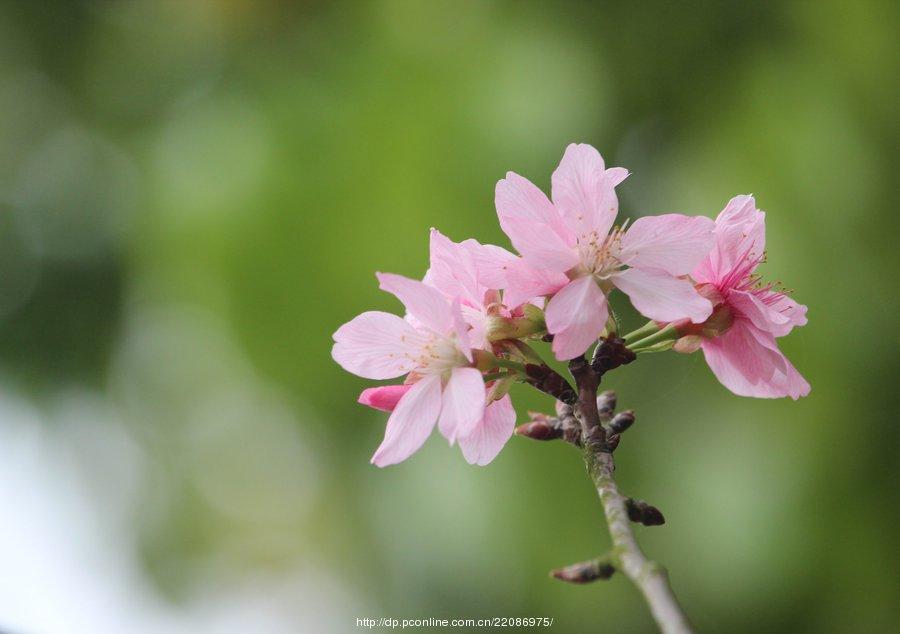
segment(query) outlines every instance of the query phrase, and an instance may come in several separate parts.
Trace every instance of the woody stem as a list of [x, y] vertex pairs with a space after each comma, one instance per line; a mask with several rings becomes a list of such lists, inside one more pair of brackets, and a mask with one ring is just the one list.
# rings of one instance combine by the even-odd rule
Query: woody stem
[[614, 567], [623, 573], [642, 594], [661, 632], [665, 634], [688, 634], [693, 631], [669, 584], [667, 572], [662, 566], [646, 557], [636, 541], [626, 504], [626, 499], [619, 491], [614, 478], [615, 466], [613, 455], [607, 445], [607, 440], [598, 410], [596, 393], [599, 381], [595, 373], [585, 361], [577, 359], [570, 363], [570, 370], [576, 380], [579, 398], [574, 412], [582, 425], [584, 461], [602, 504], [612, 543], [611, 560]]

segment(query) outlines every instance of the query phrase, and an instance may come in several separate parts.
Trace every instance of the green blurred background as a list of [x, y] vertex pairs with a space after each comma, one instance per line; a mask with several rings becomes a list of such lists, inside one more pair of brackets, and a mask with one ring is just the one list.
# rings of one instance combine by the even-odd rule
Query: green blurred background
[[[427, 263], [427, 229], [508, 246], [493, 212], [493, 184], [510, 169], [546, 187], [567, 142], [586, 141], [633, 174], [619, 190], [623, 217], [673, 211], [714, 216], [735, 193], [753, 193], [768, 214], [769, 278], [782, 279], [809, 308], [810, 322], [781, 343], [813, 387], [800, 402], [741, 399], [719, 386], [699, 356], [651, 355], [609, 376], [608, 384], [639, 417], [617, 453], [621, 488], [664, 509], [665, 527], [637, 530], [646, 551], [669, 567], [674, 586], [698, 629], [708, 632], [890, 632], [900, 627], [900, 493], [898, 485], [897, 189], [899, 4], [887, 2], [526, 3], [520, 2], [183, 2], [3, 2], [0, 8], [0, 630], [18, 632], [351, 632], [358, 618], [548, 616], [558, 632], [651, 632], [654, 626], [636, 591], [622, 578], [577, 588], [548, 579], [547, 570], [601, 553], [608, 544], [599, 506], [576, 451], [564, 445], [514, 439], [488, 468], [474, 468], [437, 436], [409, 461], [382, 471], [368, 464], [387, 418], [354, 402], [366, 382], [343, 372], [330, 358], [331, 332], [364, 309], [401, 310], [397, 301], [376, 289], [374, 270], [422, 276]], [[527, 409], [552, 409], [549, 399], [520, 386], [513, 394], [523, 422]]]

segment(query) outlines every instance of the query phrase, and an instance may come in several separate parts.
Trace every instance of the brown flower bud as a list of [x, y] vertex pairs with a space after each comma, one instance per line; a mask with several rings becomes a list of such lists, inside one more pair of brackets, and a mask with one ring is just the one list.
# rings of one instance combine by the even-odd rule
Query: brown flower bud
[[515, 430], [516, 434], [536, 440], [544, 441], [556, 439], [562, 437], [562, 430], [551, 425], [547, 422], [538, 420], [518, 426]]
[[635, 422], [635, 416], [633, 410], [626, 410], [615, 415], [612, 419], [609, 425], [611, 431], [616, 434], [620, 434], [629, 428]]
[[551, 572], [551, 576], [558, 579], [569, 583], [582, 584], [592, 582], [599, 579], [609, 579], [615, 572], [615, 568], [610, 561], [609, 557], [602, 557], [572, 565]]
[[606, 418], [610, 417], [615, 410], [617, 401], [617, 397], [615, 392], [611, 390], [607, 390], [600, 393], [597, 397], [597, 405], [600, 416]]
[[657, 526], [665, 523], [664, 517], [660, 510], [642, 500], [631, 498], [626, 499], [626, 509], [630, 520], [634, 522], [647, 526]]

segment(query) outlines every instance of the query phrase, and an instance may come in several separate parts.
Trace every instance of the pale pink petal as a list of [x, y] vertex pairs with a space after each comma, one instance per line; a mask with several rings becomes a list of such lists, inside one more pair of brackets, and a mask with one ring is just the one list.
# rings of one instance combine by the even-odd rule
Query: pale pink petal
[[795, 400], [809, 393], [810, 387], [808, 383], [778, 348], [777, 343], [774, 336], [755, 328], [751, 328], [751, 333], [759, 344], [767, 349], [769, 357], [773, 363], [774, 369], [773, 375], [770, 381], [771, 385], [778, 390], [781, 396], [788, 396]]
[[482, 418], [485, 406], [485, 387], [481, 372], [474, 368], [463, 368], [457, 367], [452, 370], [450, 379], [444, 389], [442, 398], [443, 404], [440, 414], [439, 423], [439, 428], [441, 432], [452, 444], [458, 436], [469, 434]]
[[489, 464], [497, 455], [512, 435], [515, 427], [516, 415], [509, 394], [489, 404], [485, 409], [483, 419], [469, 435], [458, 438], [459, 445], [467, 462], [481, 466]]
[[380, 467], [398, 463], [404, 460], [420, 448], [431, 433], [441, 410], [441, 379], [439, 375], [426, 375], [417, 382], [412, 387], [401, 399], [388, 420], [384, 439], [370, 461]]
[[543, 193], [528, 180], [510, 172], [505, 179], [498, 181], [495, 192], [495, 202], [501, 227], [519, 252], [537, 268], [548, 268], [562, 272], [574, 266], [579, 259], [574, 249], [575, 237], [568, 229], [553, 206]]
[[426, 337], [401, 318], [392, 314], [376, 311], [364, 312], [339, 328], [333, 335], [335, 343], [332, 349], [332, 358], [346, 370], [361, 377], [378, 380], [394, 378], [410, 371], [417, 365], [411, 358], [419, 355], [421, 348], [427, 341]]
[[723, 385], [737, 395], [763, 398], [778, 398], [789, 396], [795, 400], [809, 393], [809, 385], [777, 348], [774, 337], [759, 330], [748, 321], [739, 319], [724, 335], [711, 339], [704, 339], [701, 345], [706, 360], [712, 371]]
[[592, 277], [586, 276], [572, 281], [553, 296], [548, 303], [545, 314], [548, 331], [554, 335], [552, 349], [558, 360], [566, 360], [574, 358], [584, 353], [590, 345], [598, 339], [608, 319], [608, 307], [606, 297]]
[[388, 385], [369, 388], [363, 390], [358, 399], [359, 403], [381, 411], [392, 412], [396, 407], [399, 401], [413, 386], [413, 384], [403, 384], [399, 385]]
[[503, 302], [508, 308], [513, 309], [535, 298], [555, 293], [570, 282], [565, 273], [533, 268], [523, 258], [518, 258], [506, 266], [507, 279], [503, 296]]
[[797, 325], [804, 325], [807, 321], [805, 316], [806, 307], [798, 304], [789, 298], [782, 296], [778, 301], [768, 304], [764, 302], [752, 292], [733, 290], [728, 293], [728, 303], [734, 307], [738, 312], [748, 318], [756, 327], [777, 337], [785, 336]]
[[578, 237], [587, 236], [592, 233], [605, 238], [613, 224], [618, 211], [618, 202], [614, 188], [623, 178], [621, 168], [607, 172], [602, 157], [596, 149], [586, 144], [569, 144], [559, 165], [552, 175], [552, 196], [554, 205], [562, 214], [570, 228]]
[[614, 187], [624, 181], [629, 175], [629, 173], [627, 169], [620, 167], [606, 168], [606, 177], [610, 185]]
[[[780, 313], [786, 317], [792, 327], [803, 326], [808, 323], [807, 315], [807, 306], [800, 304], [788, 296], [783, 294], [778, 299], [768, 304], [770, 310], [774, 310]], [[775, 335], [779, 337], [784, 335]]]
[[507, 267], [519, 259], [516, 255], [499, 246], [487, 244], [483, 245], [472, 239], [467, 239], [460, 244], [467, 248], [475, 261], [478, 273], [478, 281], [482, 289], [501, 289], [505, 287], [507, 275]]
[[422, 325], [440, 334], [447, 334], [451, 331], [452, 323], [449, 307], [449, 302], [437, 289], [422, 282], [394, 274], [384, 273], [375, 274], [380, 282], [380, 288], [396, 296], [404, 305], [409, 314]]
[[627, 230], [621, 241], [620, 260], [631, 267], [661, 269], [673, 275], [685, 275], [691, 272], [709, 253], [715, 242], [715, 224], [711, 219], [701, 216], [692, 217], [679, 214], [666, 214], [661, 216], [639, 218]]
[[449, 297], [458, 297], [470, 304], [479, 305], [483, 292], [478, 282], [478, 271], [476, 263], [469, 249], [453, 242], [436, 229], [432, 228], [430, 234], [430, 266], [428, 274], [428, 283], [436, 288]]
[[784, 379], [785, 389], [786, 395], [795, 400], [807, 396], [811, 390], [811, 386], [789, 361], [786, 360], [787, 369], [787, 373]]
[[468, 333], [468, 325], [463, 318], [460, 306], [460, 299], [454, 299], [450, 308], [450, 312], [453, 326], [453, 330], [456, 335], [457, 347], [463, 354], [470, 363], [473, 359], [470, 340]]
[[734, 272], [738, 270], [748, 273], [752, 271], [756, 263], [763, 255], [765, 248], [765, 214], [756, 208], [754, 197], [742, 194], [731, 199], [716, 218], [716, 242], [708, 257], [701, 261], [692, 273], [695, 281], [719, 284], [728, 280], [733, 283], [741, 280], [735, 279]]
[[712, 303], [699, 295], [692, 284], [685, 279], [674, 277], [665, 272], [647, 269], [631, 268], [613, 276], [611, 280], [615, 286], [628, 295], [635, 308], [646, 317], [658, 321], [669, 322], [687, 318], [696, 323], [702, 323], [712, 313]]

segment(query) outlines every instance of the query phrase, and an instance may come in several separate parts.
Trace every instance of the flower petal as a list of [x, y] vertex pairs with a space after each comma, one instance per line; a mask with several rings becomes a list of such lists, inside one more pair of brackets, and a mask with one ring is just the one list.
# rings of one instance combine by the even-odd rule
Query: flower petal
[[585, 276], [572, 281], [553, 296], [548, 303], [545, 314], [548, 331], [554, 335], [552, 347], [554, 353], [559, 360], [571, 359], [583, 354], [592, 343], [598, 339], [606, 323], [608, 316], [607, 298], [592, 277]]
[[473, 239], [468, 239], [460, 243], [464, 248], [468, 249], [476, 263], [479, 285], [484, 289], [498, 290], [505, 287], [507, 274], [506, 270], [508, 266], [519, 259], [516, 255], [499, 246], [479, 243]]
[[483, 417], [485, 406], [485, 387], [481, 372], [474, 368], [458, 368], [452, 370], [450, 379], [444, 389], [442, 399], [443, 403], [438, 424], [441, 432], [452, 444], [458, 436], [469, 434]]
[[458, 438], [459, 445], [467, 462], [483, 466], [490, 463], [500, 451], [515, 431], [516, 413], [508, 394], [504, 397], [489, 404], [485, 409], [483, 419], [468, 436]]
[[370, 461], [377, 466], [382, 467], [401, 462], [411, 455], [422, 446], [432, 430], [441, 410], [441, 379], [439, 375], [427, 375], [414, 384], [411, 388], [401, 399], [388, 420], [384, 439]]
[[531, 267], [523, 258], [518, 258], [506, 268], [507, 280], [503, 296], [503, 302], [508, 308], [513, 309], [537, 297], [553, 294], [569, 283], [569, 279], [564, 273]]
[[506, 178], [498, 181], [495, 192], [495, 202], [501, 227], [518, 251], [537, 268], [548, 268], [562, 272], [574, 266], [579, 259], [574, 249], [575, 237], [568, 229], [556, 210], [541, 190], [526, 179], [510, 171]]
[[733, 290], [728, 293], [728, 302], [741, 314], [750, 320], [756, 327], [777, 337], [785, 336], [797, 325], [804, 325], [808, 322], [805, 316], [806, 307], [798, 304], [786, 296], [782, 296], [775, 302], [768, 304], [751, 292]]
[[661, 216], [639, 218], [628, 229], [622, 239], [619, 260], [633, 267], [659, 269], [674, 275], [685, 275], [692, 271], [710, 251], [715, 242], [715, 224], [711, 219], [701, 216], [692, 217], [679, 214], [666, 214]]
[[734, 279], [736, 269], [742, 272], [737, 277], [742, 278], [755, 268], [757, 260], [763, 255], [765, 248], [765, 214], [756, 208], [754, 197], [742, 194], [731, 199], [717, 217], [715, 231], [716, 241], [708, 257], [701, 261], [691, 274], [696, 281], [719, 284], [729, 279], [733, 283], [741, 279]]
[[381, 289], [393, 294], [403, 303], [406, 309], [414, 319], [425, 327], [441, 334], [450, 334], [452, 323], [449, 307], [449, 302], [437, 289], [422, 282], [394, 274], [384, 273], [376, 273]]
[[463, 354], [469, 362], [472, 362], [473, 358], [468, 330], [468, 325], [464, 319], [461, 310], [461, 306], [459, 298], [455, 298], [451, 304], [450, 311], [453, 326], [453, 330], [456, 335], [456, 341], [457, 347]]
[[587, 144], [569, 144], [559, 165], [552, 175], [552, 197], [554, 205], [562, 213], [568, 224], [577, 236], [585, 236], [595, 232], [598, 236], [605, 237], [614, 223], [618, 210], [618, 201], [614, 188], [627, 175], [627, 171], [620, 168], [606, 170], [602, 156], [596, 149]]
[[399, 401], [413, 386], [413, 384], [402, 384], [398, 385], [387, 385], [369, 388], [363, 390], [358, 399], [359, 403], [380, 411], [391, 412], [395, 409]]
[[394, 378], [408, 372], [417, 365], [411, 358], [418, 355], [420, 349], [427, 342], [427, 337], [419, 332], [403, 319], [393, 314], [377, 311], [369, 311], [362, 314], [340, 327], [333, 335], [335, 343], [332, 349], [332, 358], [346, 370], [361, 377], [378, 380]]
[[483, 292], [478, 282], [478, 268], [470, 250], [452, 241], [432, 227], [430, 234], [430, 267], [428, 273], [428, 284], [436, 288], [449, 297], [458, 297], [472, 305], [479, 305]]
[[701, 345], [706, 360], [710, 368], [721, 383], [732, 392], [739, 395], [762, 398], [778, 398], [789, 396], [795, 400], [809, 393], [809, 385], [778, 349], [773, 336], [758, 329], [747, 320], [738, 320], [724, 335], [711, 339], [704, 339]]
[[712, 303], [699, 295], [692, 284], [687, 280], [675, 277], [662, 271], [638, 268], [631, 268], [611, 277], [613, 284], [628, 295], [635, 308], [646, 317], [658, 321], [670, 322], [686, 318], [696, 323], [702, 323], [712, 313]]

